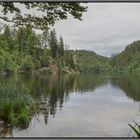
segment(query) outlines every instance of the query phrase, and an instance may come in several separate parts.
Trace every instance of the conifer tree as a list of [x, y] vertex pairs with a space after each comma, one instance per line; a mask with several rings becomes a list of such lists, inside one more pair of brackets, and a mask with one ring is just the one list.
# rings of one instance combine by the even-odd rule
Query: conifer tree
[[57, 56], [58, 49], [58, 45], [56, 33], [54, 29], [51, 31], [50, 30], [50, 35], [49, 46], [50, 44], [52, 58], [56, 58]]
[[10, 51], [14, 50], [13, 49], [13, 39], [11, 35], [11, 31], [9, 26], [6, 26], [4, 29], [4, 34], [3, 34], [5, 42], [6, 42], [7, 49]]
[[62, 36], [60, 36], [59, 49], [60, 58], [61, 57], [65, 56], [64, 55], [64, 44]]

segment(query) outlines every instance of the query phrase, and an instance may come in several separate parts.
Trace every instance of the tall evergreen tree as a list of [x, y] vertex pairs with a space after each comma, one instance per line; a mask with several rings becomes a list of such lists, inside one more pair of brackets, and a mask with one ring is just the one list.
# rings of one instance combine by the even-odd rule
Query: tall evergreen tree
[[52, 58], [56, 58], [57, 56], [58, 49], [58, 45], [56, 33], [54, 29], [51, 31], [50, 30], [50, 35], [49, 46], [50, 44]]
[[23, 47], [27, 46], [26, 43], [26, 38], [25, 29], [23, 27], [19, 27], [17, 31], [16, 38], [17, 45], [16, 45], [18, 50], [21, 56], [22, 54], [23, 56], [23, 52], [25, 52], [25, 48]]
[[63, 57], [64, 55], [64, 42], [62, 36], [60, 36], [59, 49], [59, 53], [60, 57]]
[[6, 26], [4, 30], [4, 34], [2, 35], [4, 35], [4, 39], [7, 44], [6, 45], [8, 50], [11, 51], [13, 50], [13, 39], [11, 35], [11, 31], [9, 26]]
[[44, 47], [44, 49], [48, 47], [49, 43], [48, 45], [49, 39], [49, 31], [48, 30], [44, 30], [42, 34], [40, 36], [40, 42], [43, 49]]
[[27, 44], [26, 49], [26, 53], [33, 56], [34, 54], [35, 56], [35, 48], [37, 45], [37, 39], [38, 41], [37, 36], [35, 33], [32, 29], [31, 26], [26, 26], [25, 30], [26, 36], [26, 43], [27, 41], [26, 46]]

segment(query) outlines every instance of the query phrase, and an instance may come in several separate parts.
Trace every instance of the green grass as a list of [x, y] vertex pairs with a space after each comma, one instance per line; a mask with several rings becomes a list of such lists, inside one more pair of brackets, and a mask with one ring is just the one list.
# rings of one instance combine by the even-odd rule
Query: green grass
[[10, 126], [16, 126], [22, 128], [27, 128], [29, 125], [31, 118], [32, 115], [36, 113], [39, 109], [39, 104], [35, 102], [26, 89], [21, 85], [13, 85], [7, 84], [5, 85], [1, 85], [0, 88], [0, 119], [4, 121], [6, 124], [10, 124]]
[[137, 122], [133, 121], [135, 124], [133, 127], [131, 124], [128, 124], [132, 129], [136, 135], [136, 137], [140, 138], [140, 126]]

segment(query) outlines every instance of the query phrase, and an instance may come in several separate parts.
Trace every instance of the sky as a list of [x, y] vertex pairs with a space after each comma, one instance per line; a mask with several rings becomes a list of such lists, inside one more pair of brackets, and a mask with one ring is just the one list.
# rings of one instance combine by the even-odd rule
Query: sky
[[[87, 12], [84, 13], [82, 17], [83, 21], [79, 21], [78, 19], [74, 19], [72, 16], [68, 16], [68, 20], [61, 20], [56, 23], [52, 28], [55, 28], [58, 38], [61, 33], [65, 43], [69, 44], [70, 48], [68, 49], [79, 49], [90, 50], [95, 52], [98, 54], [109, 57], [113, 54], [118, 53], [119, 53], [124, 50], [126, 46], [134, 41], [139, 40], [140, 40], [140, 3], [88, 3], [83, 5], [88, 6]], [[35, 15], [39, 15], [42, 13], [36, 12], [35, 11], [35, 10], [26, 11], [24, 7], [20, 5], [20, 8], [20, 9], [26, 13], [32, 13]], [[19, 5], [17, 2], [16, 5]]]
[[52, 27], [55, 28], [56, 32], [59, 37], [60, 33], [63, 37], [65, 42], [70, 45], [70, 49], [79, 49], [90, 50], [94, 51], [98, 54], [109, 57], [111, 54], [118, 53], [124, 50], [126, 46], [134, 41], [139, 40], [140, 40], [140, 3], [90, 3], [86, 4], [88, 7], [87, 12], [82, 16], [83, 21], [78, 21], [80, 20], [74, 19], [71, 15], [67, 20], [59, 21]]

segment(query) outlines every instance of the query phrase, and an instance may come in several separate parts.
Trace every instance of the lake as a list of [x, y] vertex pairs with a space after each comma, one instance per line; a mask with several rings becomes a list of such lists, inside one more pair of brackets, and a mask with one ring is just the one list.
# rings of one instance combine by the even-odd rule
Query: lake
[[80, 75], [62, 76], [34, 76], [36, 77], [28, 76], [4, 76], [0, 78], [0, 82], [4, 84], [8, 83], [13, 84], [20, 83], [26, 88], [27, 88], [31, 96], [35, 99], [46, 100], [46, 109], [44, 109], [37, 115], [32, 117], [29, 127], [26, 129], [21, 130], [21, 129], [15, 127], [9, 130], [1, 131], [0, 133], [8, 132], [9, 136], [18, 137], [90, 137], [132, 137], [133, 133], [128, 125], [129, 123], [134, 125], [133, 120], [140, 122], [140, 76], [121, 75], [113, 76], [107, 75], [81, 74]]

